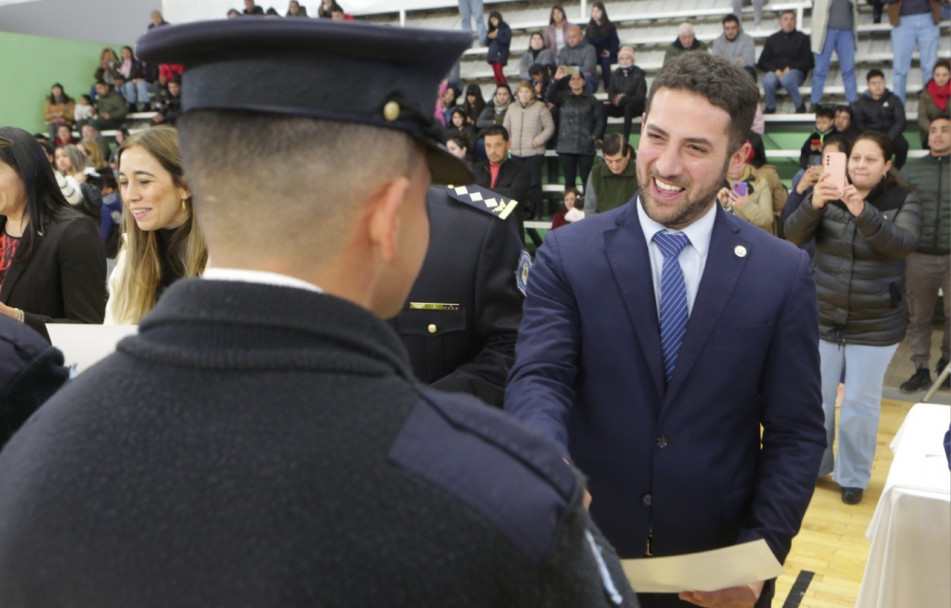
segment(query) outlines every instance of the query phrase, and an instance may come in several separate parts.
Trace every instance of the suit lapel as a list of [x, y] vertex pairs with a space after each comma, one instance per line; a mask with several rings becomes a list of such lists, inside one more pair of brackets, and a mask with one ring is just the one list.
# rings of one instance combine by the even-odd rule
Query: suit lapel
[[[42, 236], [37, 234], [34, 243], [32, 254], [25, 264], [13, 262], [7, 271], [0, 289], [0, 301], [7, 303], [10, 295], [20, 277], [32, 260], [36, 258], [36, 254], [42, 242]], [[4, 229], [4, 224], [0, 224], [0, 232]], [[22, 239], [20, 244], [22, 247]]]
[[669, 406], [697, 362], [704, 347], [721, 318], [740, 278], [748, 256], [757, 253], [750, 251], [750, 245], [739, 233], [738, 222], [743, 221], [727, 214], [718, 205], [708, 253], [702, 277], [671, 382], [665, 395], [661, 413]]
[[664, 394], [664, 376], [657, 313], [648, 248], [638, 218], [635, 205], [639, 204], [636, 196], [616, 218], [614, 227], [604, 233], [605, 253], [615, 280], [621, 293], [629, 320], [634, 329], [658, 397]]

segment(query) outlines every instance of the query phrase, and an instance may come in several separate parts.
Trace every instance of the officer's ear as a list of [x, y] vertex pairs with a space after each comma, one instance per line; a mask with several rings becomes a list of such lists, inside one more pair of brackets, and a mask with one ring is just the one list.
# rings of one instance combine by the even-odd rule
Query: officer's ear
[[379, 188], [367, 201], [368, 225], [368, 237], [382, 262], [392, 262], [396, 257], [398, 252], [399, 232], [401, 228], [400, 219], [400, 211], [410, 186], [410, 180], [403, 175], [388, 182]]

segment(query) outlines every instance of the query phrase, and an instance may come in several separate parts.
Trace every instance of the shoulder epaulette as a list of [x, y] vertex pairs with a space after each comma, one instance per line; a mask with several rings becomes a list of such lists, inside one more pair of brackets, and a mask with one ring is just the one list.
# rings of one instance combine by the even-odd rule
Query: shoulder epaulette
[[468, 186], [448, 187], [448, 193], [451, 198], [461, 203], [504, 220], [512, 213], [518, 204], [515, 200], [504, 197], [488, 189], [473, 184]]

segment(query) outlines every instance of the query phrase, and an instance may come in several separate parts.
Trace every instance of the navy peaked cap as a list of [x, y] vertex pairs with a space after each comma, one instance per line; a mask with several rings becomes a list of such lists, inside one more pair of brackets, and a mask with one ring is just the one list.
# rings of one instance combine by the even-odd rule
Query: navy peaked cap
[[472, 174], [464, 163], [450, 154], [442, 143], [442, 126], [433, 118], [438, 86], [464, 50], [471, 45], [471, 34], [459, 31], [407, 28], [320, 19], [303, 20], [244, 17], [153, 28], [138, 41], [137, 55], [150, 63], [183, 64], [182, 110], [238, 110], [355, 123], [404, 131], [426, 146], [428, 163], [435, 183], [472, 183]]

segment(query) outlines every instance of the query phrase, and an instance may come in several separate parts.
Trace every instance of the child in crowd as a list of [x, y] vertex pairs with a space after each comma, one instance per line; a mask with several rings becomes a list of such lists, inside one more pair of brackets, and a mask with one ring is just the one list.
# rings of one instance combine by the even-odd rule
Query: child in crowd
[[583, 209], [583, 205], [579, 205], [579, 194], [577, 189], [573, 187], [566, 187], [563, 200], [564, 209], [559, 211], [554, 214], [551, 228], [553, 230], [559, 227], [585, 218]]
[[799, 165], [804, 170], [811, 165], [815, 165], [820, 163], [823, 144], [826, 136], [836, 133], [834, 124], [835, 120], [835, 109], [831, 106], [815, 106], [815, 129], [806, 140], [801, 149]]
[[508, 25], [504, 21], [499, 11], [491, 11], [488, 21], [487, 43], [488, 47], [487, 61], [494, 71], [494, 82], [496, 86], [506, 83], [507, 80], [502, 71], [508, 60], [512, 33]]
[[79, 101], [74, 108], [74, 116], [76, 124], [81, 127], [84, 123], [90, 121], [95, 112], [89, 95], [80, 95]]

